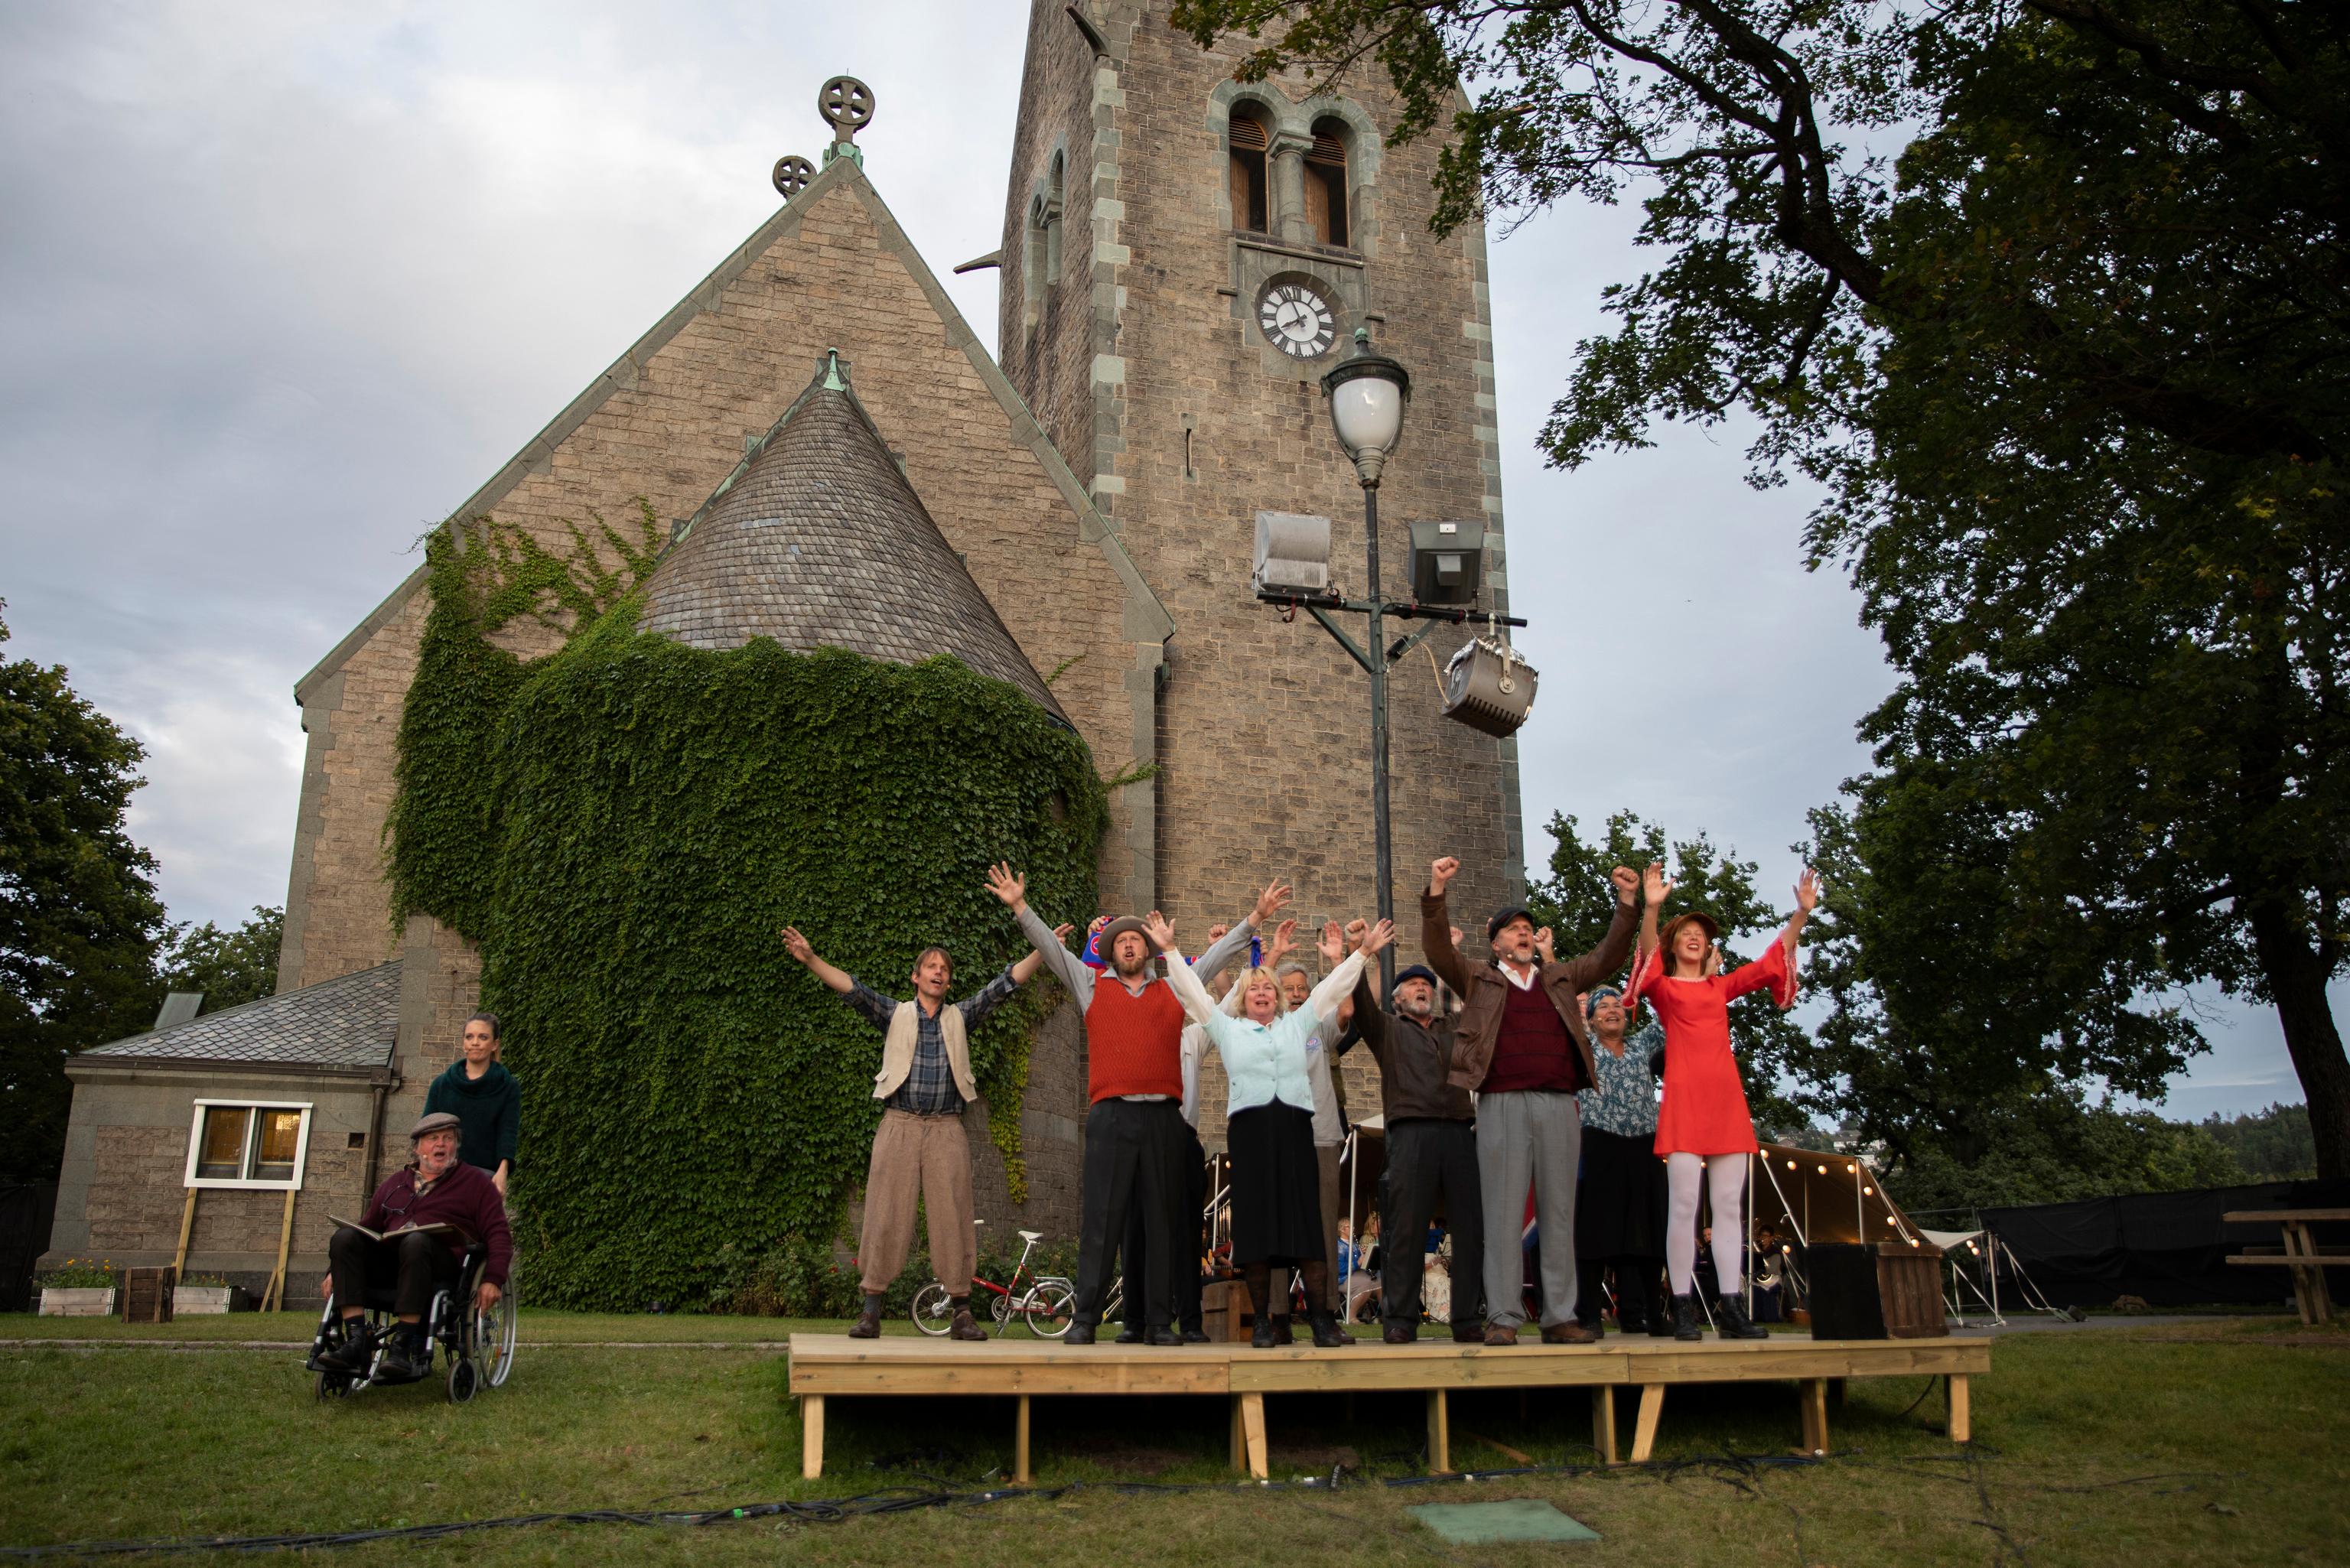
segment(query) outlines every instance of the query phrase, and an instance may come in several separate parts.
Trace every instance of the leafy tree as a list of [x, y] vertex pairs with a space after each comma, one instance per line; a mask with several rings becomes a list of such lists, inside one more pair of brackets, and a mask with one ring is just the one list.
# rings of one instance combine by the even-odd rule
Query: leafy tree
[[1981, 1152], [1992, 1136], [1973, 1071], [2043, 1093], [2154, 1088], [2200, 1041], [2189, 1022], [2142, 1002], [2198, 978], [2275, 1006], [2308, 1100], [2320, 1172], [2350, 1176], [2350, 1067], [2324, 988], [2350, 961], [2350, 800], [2342, 672], [2350, 551], [2339, 465], [2350, 442], [2350, 18], [2338, 7], [2241, 0], [1961, 0], [1918, 12], [1863, 0], [1180, 0], [1174, 17], [1203, 40], [1230, 29], [1259, 38], [1243, 73], [1378, 61], [1404, 99], [1395, 138], [1446, 130], [1438, 226], [1575, 197], [1611, 202], [1638, 186], [1658, 269], [1606, 295], [1620, 327], [1586, 344], [1542, 441], [1555, 463], [1647, 443], [1655, 421], [1758, 417], [1757, 483], [1794, 466], [1827, 487], [1808, 538], [1812, 563], [1849, 567], [1901, 684], [1863, 726], [1877, 756], [1847, 814], [1819, 825], [1868, 884], [1837, 990], [1836, 1072], [1880, 1058], [1889, 1118]]
[[2201, 1130], [2229, 1149], [2250, 1180], [2304, 1179], [2315, 1174], [2315, 1147], [2305, 1106], [2272, 1104], [2265, 1111], [2225, 1119], [2215, 1112], [2200, 1124]]
[[273, 995], [276, 988], [284, 912], [281, 908], [255, 907], [248, 919], [233, 930], [224, 931], [209, 921], [192, 927], [184, 923], [176, 926], [159, 959], [160, 974], [166, 990], [203, 993], [203, 1012], [207, 1013]]
[[0, 664], [0, 1174], [33, 1180], [56, 1177], [71, 1100], [63, 1064], [69, 1053], [133, 1033], [151, 1023], [156, 996], [152, 961], [165, 916], [150, 880], [155, 864], [124, 830], [124, 812], [144, 753], [139, 743], [73, 692], [64, 668], [21, 660]]
[[[1664, 919], [1687, 910], [1702, 910], [1720, 922], [1726, 967], [1750, 961], [1784, 923], [1786, 913], [1756, 892], [1756, 864], [1717, 850], [1703, 833], [1690, 840], [1669, 841], [1664, 829], [1626, 810], [1609, 816], [1604, 838], [1587, 844], [1580, 838], [1576, 818], [1555, 813], [1547, 827], [1554, 840], [1548, 877], [1530, 881], [1527, 902], [1539, 922], [1552, 928], [1555, 950], [1563, 956], [1587, 951], [1599, 945], [1613, 917], [1617, 898], [1607, 873], [1616, 866], [1663, 863], [1676, 884], [1662, 910]], [[1806, 1035], [1792, 1016], [1757, 992], [1731, 1004], [1731, 1027], [1752, 1110], [1765, 1137], [1807, 1125], [1797, 1102], [1788, 1097], [1782, 1075], [1802, 1054]]]
[[2183, 1190], [2241, 1183], [2246, 1176], [2229, 1149], [2199, 1126], [2166, 1120], [2152, 1111], [2126, 1112], [2060, 1094], [2035, 1096], [2004, 1102], [1986, 1113], [1998, 1133], [1974, 1160], [1962, 1162], [1942, 1143], [1924, 1144], [1883, 1171], [1888, 1196], [1909, 1210], [2068, 1201], [2127, 1193]]

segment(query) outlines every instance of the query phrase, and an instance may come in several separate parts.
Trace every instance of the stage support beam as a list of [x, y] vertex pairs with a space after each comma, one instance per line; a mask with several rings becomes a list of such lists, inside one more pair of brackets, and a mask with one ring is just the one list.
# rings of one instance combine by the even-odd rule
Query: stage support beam
[[1427, 1392], [1427, 1440], [1430, 1474], [1447, 1474], [1452, 1472], [1449, 1449], [1449, 1412], [1446, 1392], [1440, 1388]]
[[1015, 1422], [1014, 1460], [1014, 1483], [1024, 1487], [1031, 1485], [1031, 1396], [1018, 1395]]
[[1953, 1442], [1970, 1442], [1971, 1438], [1970, 1379], [1968, 1374], [1947, 1375], [1945, 1390], [1948, 1418], [1948, 1435]]
[[1265, 1480], [1270, 1476], [1263, 1394], [1251, 1392], [1233, 1396], [1235, 1448], [1234, 1469], [1243, 1469], [1250, 1479]]
[[1646, 1463], [1650, 1459], [1665, 1396], [1665, 1385], [1650, 1384], [1642, 1386], [1630, 1459], [1634, 1464]]
[[1799, 1386], [1803, 1433], [1802, 1441], [1804, 1452], [1815, 1455], [1825, 1454], [1829, 1446], [1827, 1421], [1826, 1378], [1804, 1379]]
[[1600, 1386], [1592, 1389], [1594, 1444], [1604, 1465], [1613, 1467], [1618, 1463], [1613, 1386]]
[[803, 1436], [803, 1478], [808, 1480], [819, 1479], [823, 1472], [825, 1396], [820, 1394], [803, 1394], [800, 1398]]

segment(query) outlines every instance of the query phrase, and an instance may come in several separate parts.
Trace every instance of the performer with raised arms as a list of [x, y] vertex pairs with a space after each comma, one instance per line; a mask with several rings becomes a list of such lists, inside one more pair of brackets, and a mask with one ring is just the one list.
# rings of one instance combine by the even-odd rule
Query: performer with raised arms
[[[1304, 1007], [1289, 1010], [1276, 974], [1263, 966], [1247, 971], [1236, 984], [1243, 993], [1242, 1017], [1221, 1012], [1177, 949], [1173, 929], [1154, 911], [1147, 925], [1151, 941], [1169, 958], [1170, 988], [1191, 1017], [1207, 1029], [1223, 1061], [1228, 1077], [1228, 1137], [1232, 1167], [1232, 1257], [1247, 1282], [1255, 1314], [1254, 1346], [1270, 1349], [1279, 1343], [1272, 1320], [1271, 1279], [1274, 1269], [1296, 1267], [1303, 1276], [1315, 1346], [1331, 1349], [1347, 1345], [1331, 1309], [1323, 1240], [1319, 1179], [1313, 1143], [1314, 1093], [1308, 1074], [1307, 1040], [1316, 1027], [1327, 1025], [1360, 975], [1366, 961], [1393, 940], [1392, 921], [1367, 928], [1360, 945], [1312, 990]], [[1336, 949], [1342, 938], [1336, 921], [1325, 927], [1325, 942]]]
[[[1099, 933], [1098, 948], [1110, 962], [1106, 974], [1087, 965], [1027, 906], [1024, 877], [1000, 863], [987, 873], [991, 890], [1011, 909], [1035, 950], [1072, 994], [1086, 1015], [1089, 1106], [1085, 1139], [1075, 1320], [1064, 1343], [1094, 1344], [1111, 1275], [1111, 1263], [1127, 1231], [1129, 1207], [1142, 1206], [1148, 1301], [1126, 1303], [1127, 1314], [1144, 1313], [1151, 1345], [1178, 1345], [1177, 1268], [1193, 1266], [1180, 1215], [1188, 1189], [1182, 1167], [1193, 1145], [1180, 1114], [1183, 1087], [1180, 1045], [1185, 1010], [1167, 985], [1149, 972], [1150, 947], [1144, 922], [1130, 916], [1114, 920]], [[1290, 898], [1287, 886], [1276, 880], [1266, 888], [1249, 916], [1201, 959], [1212, 973], [1244, 950], [1258, 923], [1271, 919]]]
[[1666, 1161], [1669, 1200], [1666, 1253], [1678, 1340], [1702, 1338], [1694, 1281], [1700, 1186], [1710, 1202], [1712, 1250], [1720, 1298], [1720, 1334], [1728, 1338], [1762, 1339], [1768, 1333], [1749, 1321], [1742, 1304], [1743, 1198], [1748, 1159], [1759, 1147], [1731, 1044], [1727, 1010], [1731, 1000], [1762, 988], [1783, 1008], [1792, 1005], [1796, 989], [1795, 952], [1801, 932], [1820, 895], [1817, 873], [1806, 867], [1795, 887], [1796, 909], [1760, 958], [1724, 973], [1709, 973], [1708, 956], [1721, 931], [1715, 919], [1701, 912], [1684, 912], [1658, 931], [1660, 907], [1672, 889], [1660, 865], [1651, 864], [1645, 872], [1641, 951], [1626, 1004], [1635, 1008], [1644, 997], [1655, 1006], [1665, 1031], [1665, 1074], [1653, 1149]]

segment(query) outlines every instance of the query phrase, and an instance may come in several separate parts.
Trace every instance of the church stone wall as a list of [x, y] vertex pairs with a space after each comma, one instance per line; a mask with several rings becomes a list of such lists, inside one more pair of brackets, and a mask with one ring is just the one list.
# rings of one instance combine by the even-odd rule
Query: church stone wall
[[[1096, 193], [1097, 211], [1116, 214], [1116, 241], [1097, 240], [1114, 308], [1087, 354], [1014, 352], [1018, 204], [1007, 209], [1004, 359], [1036, 407], [1092, 402], [1091, 458], [1069, 452], [1176, 622], [1159, 716], [1159, 901], [1195, 951], [1211, 922], [1237, 918], [1269, 876], [1294, 880], [1303, 921], [1367, 914], [1373, 905], [1367, 680], [1319, 628], [1255, 603], [1249, 586], [1255, 512], [1264, 508], [1331, 516], [1336, 582], [1354, 596], [1365, 589], [1362, 491], [1333, 437], [1318, 382], [1362, 324], [1413, 376], [1405, 435], [1381, 489], [1383, 575], [1390, 594], [1405, 588], [1409, 520], [1482, 519], [1489, 526], [1488, 602], [1507, 612], [1483, 235], [1471, 228], [1438, 242], [1428, 233], [1435, 147], [1357, 148], [1357, 250], [1353, 255], [1304, 254], [1295, 265], [1361, 300], [1361, 321], [1341, 317], [1337, 348], [1310, 363], [1286, 360], [1260, 336], [1231, 223], [1222, 126], [1237, 47], [1204, 54], [1143, 5], [1110, 5], [1101, 25], [1114, 58], [1097, 65], [1055, 3], [1035, 7], [1014, 190], [1044, 147], [1091, 139], [1117, 153]], [[1429, 860], [1450, 852], [1465, 863], [1452, 893], [1456, 919], [1481, 952], [1484, 916], [1524, 885], [1514, 747], [1443, 719], [1427, 656], [1416, 651], [1391, 673], [1392, 820], [1400, 963], [1420, 956], [1417, 898]], [[1339, 93], [1373, 127], [1393, 123], [1383, 80], [1357, 78]], [[1348, 1063], [1350, 1111], [1357, 1116], [1378, 1110], [1375, 1069]], [[1305, 101], [1310, 84], [1300, 75], [1267, 84], [1287, 104]], [[1448, 627], [1427, 641], [1440, 665], [1465, 638]], [[1221, 1075], [1211, 1062], [1207, 1100], [1221, 1098]]]

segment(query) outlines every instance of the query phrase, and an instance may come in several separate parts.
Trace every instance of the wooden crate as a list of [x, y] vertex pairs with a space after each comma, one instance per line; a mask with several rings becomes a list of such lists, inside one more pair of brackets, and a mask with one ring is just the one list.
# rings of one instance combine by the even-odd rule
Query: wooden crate
[[1211, 1281], [1202, 1285], [1202, 1330], [1212, 1343], [1232, 1343], [1248, 1340], [1253, 1327], [1253, 1316], [1244, 1281], [1238, 1278]]
[[173, 1290], [176, 1281], [176, 1271], [170, 1267], [131, 1268], [126, 1271], [120, 1298], [123, 1318], [129, 1323], [159, 1324], [171, 1322], [173, 1314]]
[[1877, 1282], [1885, 1324], [1889, 1337], [1906, 1339], [1946, 1336], [1949, 1333], [1946, 1305], [1941, 1292], [1942, 1249], [1928, 1244], [1914, 1245], [1880, 1241], [1877, 1250]]

